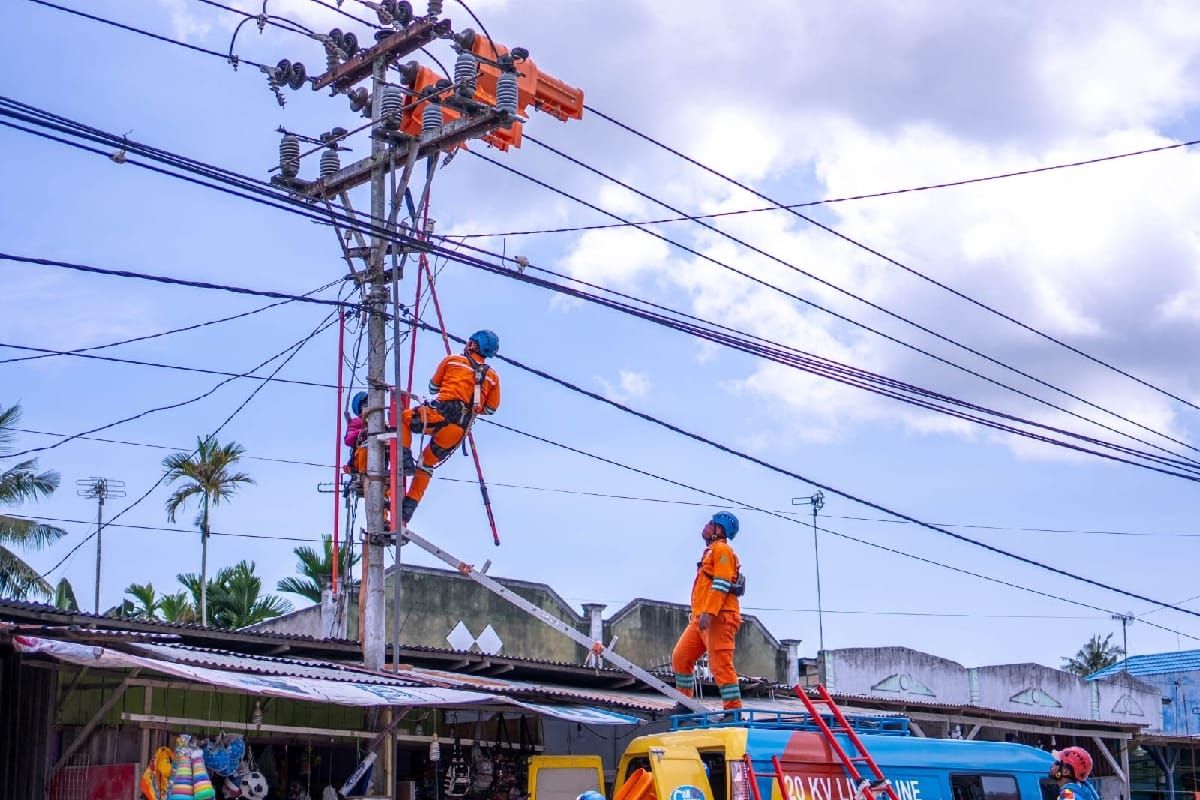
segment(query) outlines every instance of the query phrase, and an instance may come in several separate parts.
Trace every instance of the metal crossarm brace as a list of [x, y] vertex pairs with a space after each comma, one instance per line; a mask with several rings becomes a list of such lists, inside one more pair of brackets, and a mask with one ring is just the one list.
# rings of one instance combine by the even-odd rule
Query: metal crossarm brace
[[409, 541], [499, 596], [598, 655], [603, 655], [606, 661], [621, 669], [672, 700], [697, 713], [707, 712], [708, 708], [695, 699], [684, 695], [646, 670], [612, 651], [600, 642], [594, 642], [586, 635], [477, 570], [473, 566], [458, 559], [406, 527], [401, 535], [401, 541]]
[[[477, 138], [515, 118], [500, 109], [490, 109], [478, 115], [462, 117], [418, 137], [417, 159], [433, 155], [470, 139]], [[290, 188], [306, 196], [316, 198], [328, 198], [356, 187], [369, 180], [374, 169], [391, 161], [387, 153], [381, 156], [369, 156], [347, 165], [328, 177], [309, 183], [294, 181]]]
[[403, 30], [388, 35], [374, 46], [355, 55], [339, 66], [315, 78], [312, 84], [313, 91], [332, 85], [339, 91], [344, 91], [354, 84], [370, 76], [374, 61], [381, 57], [391, 60], [401, 58], [432, 42], [441, 35], [450, 32], [450, 21], [422, 18], [415, 21]]

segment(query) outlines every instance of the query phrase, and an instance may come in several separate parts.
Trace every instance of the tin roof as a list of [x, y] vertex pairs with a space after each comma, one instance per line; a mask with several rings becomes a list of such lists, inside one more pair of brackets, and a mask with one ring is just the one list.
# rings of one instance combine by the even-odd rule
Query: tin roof
[[1086, 679], [1091, 680], [1112, 676], [1127, 671], [1130, 675], [1141, 676], [1187, 672], [1200, 670], [1200, 650], [1181, 651], [1131, 656], [1108, 667], [1088, 675]]

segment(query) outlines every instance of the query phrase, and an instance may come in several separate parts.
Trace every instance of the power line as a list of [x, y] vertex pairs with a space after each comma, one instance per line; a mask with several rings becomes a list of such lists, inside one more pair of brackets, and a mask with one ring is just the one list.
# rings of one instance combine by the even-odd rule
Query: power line
[[[66, 356], [112, 363], [141, 366], [233, 378], [244, 378], [271, 383], [287, 384], [321, 388], [336, 388], [336, 385], [304, 380], [275, 378], [271, 379], [260, 376], [225, 371], [142, 360], [97, 355], [75, 351], [67, 351], [23, 345], [7, 342], [0, 342], [0, 347], [43, 354], [29, 358], [48, 356]], [[24, 360], [28, 359], [6, 359], [0, 363]]]
[[[485, 418], [486, 423], [521, 436], [637, 474], [721, 500], [729, 504], [772, 516], [806, 528], [807, 522], [759, 507], [646, 470], [538, 435], [517, 429]], [[819, 528], [830, 535], [913, 560], [1014, 589], [1111, 615], [1112, 611], [1108, 609], [973, 571], [957, 567], [922, 556], [825, 528]], [[1200, 638], [1165, 626], [1156, 626], [1168, 632], [1196, 640]]]
[[[5, 456], [4, 458], [16, 458], [50, 450], [86, 435], [90, 435], [123, 424], [140, 419], [152, 414], [181, 407], [192, 404], [208, 397], [227, 384], [239, 378], [245, 378], [273, 361], [277, 360], [292, 352], [282, 363], [286, 364], [312, 336], [293, 344], [247, 371], [235, 374], [222, 380], [206, 391], [189, 399], [151, 408], [138, 413], [101, 426], [68, 436], [50, 444], [29, 449]], [[253, 392], [257, 393], [268, 382], [263, 380]], [[326, 322], [317, 332], [323, 331], [330, 324]]]
[[[274, 540], [310, 543], [315, 542], [320, 542], [320, 537], [315, 538], [292, 537], [279, 535], [209, 531], [207, 535], [259, 540]], [[198, 531], [184, 528], [141, 525], [128, 523], [108, 523], [104, 527], [110, 527], [144, 531], [194, 534]], [[38, 522], [51, 522], [63, 524], [94, 524], [94, 520], [86, 520], [40, 516], [35, 518], [9, 514], [14, 518]]]
[[[229, 59], [226, 54], [177, 39], [98, 16], [43, 0], [27, 0], [29, 2], [65, 13], [117, 28], [181, 47], [197, 52], [217, 57], [228, 63]], [[264, 64], [248, 59], [236, 57], [236, 62], [264, 69], [271, 69]]]
[[[776, 473], [813, 486], [856, 503], [962, 542], [1081, 583], [1200, 618], [1200, 611], [1194, 611], [1161, 601], [1127, 590], [1021, 555], [916, 518], [798, 473], [778, 466], [646, 413], [506, 356], [497, 354], [496, 358], [521, 370], [549, 381], [578, 394], [609, 405], [628, 414]], [[453, 336], [459, 343], [465, 340]]]
[[[821, 222], [792, 208], [788, 208], [772, 198], [742, 182], [735, 179], [590, 106], [584, 105], [588, 111], [635, 136], [644, 140], [731, 184], [787, 211], [793, 215], [857, 248], [874, 256], [981, 309], [1045, 340], [1055, 344], [1081, 357], [1158, 393], [1199, 411], [1200, 406], [1068, 343], [1040, 329], [1026, 323], [943, 282]], [[712, 230], [719, 232], [715, 227], [704, 225]]]
[[[278, 198], [283, 202], [273, 202], [263, 199], [263, 194], [275, 200], [277, 196], [269, 191], [263, 189], [261, 183], [225, 170], [219, 170], [190, 159], [186, 159], [155, 148], [150, 148], [137, 143], [132, 143], [123, 137], [119, 140], [122, 146], [139, 152], [144, 151], [157, 158], [173, 165], [180, 165], [184, 168], [195, 170], [216, 180], [220, 180], [226, 183], [233, 181], [239, 185], [243, 186], [255, 194], [244, 194], [240, 192], [232, 191], [225, 187], [217, 186], [199, 181], [192, 181], [211, 188], [217, 188], [245, 198], [303, 215], [308, 216], [307, 209], [298, 208], [297, 201], [292, 197]], [[646, 319], [670, 326], [683, 331], [743, 350], [759, 356], [779, 361], [778, 356], [773, 356], [760, 348], [756, 349], [748, 348], [741, 344], [725, 338], [714, 337], [710, 332], [692, 327], [682, 327], [675, 323], [653, 315], [649, 315], [642, 311], [608, 301], [596, 298], [585, 293], [569, 292], [575, 296], [608, 305], [610, 307], [640, 316]], [[939, 411], [962, 419], [987, 425], [1008, 432], [1033, 438], [1050, 443], [1061, 443], [1045, 437], [1016, 429], [1006, 425], [998, 425], [991, 421], [949, 410], [935, 405], [930, 405], [926, 400], [916, 400], [898, 395], [890, 391], [882, 392], [876, 388], [865, 386], [856, 382], [849, 382], [849, 385], [867, 389], [877, 393], [931, 410]], [[455, 254], [451, 251], [416, 242], [416, 245], [435, 254], [440, 254], [455, 261], [489, 271], [497, 272], [510, 277], [518, 277], [512, 271], [475, 259], [465, 259], [460, 255]], [[75, 123], [65, 120], [67, 127], [58, 123], [46, 123], [42, 120], [35, 119], [35, 124], [48, 124], [52, 127], [79, 135], [85, 135], [90, 138], [100, 141], [113, 142], [113, 135]], [[1174, 466], [1181, 466], [1185, 469], [1194, 469], [1195, 462], [1164, 461], [1161, 457], [1149, 455], [1118, 446], [1111, 443], [1101, 442], [1084, 437], [1088, 441], [1142, 458]], [[53, 120], [58, 119], [63, 119], [29, 106], [5, 99], [4, 102], [26, 109], [30, 109], [41, 117]], [[518, 279], [536, 283], [541, 286], [558, 291], [567, 291], [567, 290], [553, 283], [537, 281], [529, 276], [521, 275]], [[917, 390], [922, 394], [941, 400], [949, 401], [962, 405], [968, 405], [944, 396], [922, 390]], [[1082, 452], [1087, 452], [1126, 463], [1135, 463], [1122, 458], [1096, 452], [1083, 447]], [[1155, 469], [1179, 477], [1186, 477], [1170, 470], [1163, 470], [1149, 465], [1137, 464], [1146, 468]], [[831, 375], [827, 372], [813, 372], [824, 377], [831, 378], [846, 383], [844, 379]], [[391, 241], [400, 241], [407, 244], [412, 237], [393, 237]], [[1026, 420], [1020, 420], [1024, 424], [1046, 428], [1046, 426]], [[75, 143], [53, 137], [48, 137], [73, 146], [80, 146]], [[889, 379], [888, 383], [890, 388], [903, 385]], [[634, 298], [635, 301], [652, 307], [657, 305]], [[356, 225], [362, 225], [352, 214], [349, 220]], [[780, 361], [794, 367], [805, 368], [797, 363]], [[127, 159], [127, 163], [133, 163], [153, 169], [147, 165], [139, 164], [132, 159]], [[186, 179], [186, 176], [179, 176], [171, 172], [163, 172], [169, 175]], [[1152, 445], [1156, 448], [1173, 456], [1174, 454], [1160, 447]], [[857, 375], [866, 375], [872, 378], [878, 378], [858, 370]], [[1010, 415], [1000, 415], [1009, 419], [1018, 420]], [[1062, 433], [1059, 429], [1047, 428], [1052, 431]], [[27, 119], [11, 112], [2, 112]], [[974, 410], [983, 410], [976, 406], [970, 406]], [[1077, 449], [1081, 449], [1072, 445], [1064, 445]], [[480, 250], [467, 245], [468, 249]], [[96, 153], [92, 148], [83, 147]], [[1051, 407], [1061, 408], [1050, 403]], [[610, 293], [617, 294], [610, 290], [605, 290]], [[1067, 433], [1078, 437], [1080, 435]], [[911, 390], [913, 387], [904, 387]], [[988, 413], [997, 413], [984, 410]], [[331, 216], [335, 216], [331, 210]]]
[[486, 233], [459, 234], [464, 238], [497, 238], [549, 234], [571, 233], [713, 219], [767, 212], [771, 212], [830, 205], [951, 188], [1092, 165], [1140, 156], [1193, 147], [1200, 144], [1200, 138], [1156, 147], [1093, 158], [971, 178], [924, 185], [788, 204], [764, 206], [703, 214], [676, 216], [627, 222], [619, 222], [549, 228], [501, 231]]
[[[331, 312], [313, 331], [282, 352], [263, 362], [263, 366], [277, 359], [284, 353], [291, 352], [276, 365], [269, 377], [273, 377], [289, 363], [307, 343], [333, 324], [336, 312]], [[165, 471], [145, 492], [104, 523], [99, 530], [110, 525], [142, 502], [165, 480], [167, 474]], [[261, 382], [209, 435], [213, 438], [240, 413], [267, 384]], [[40, 576], [44, 580], [61, 566], [98, 532], [93, 531], [69, 551], [52, 567]], [[213, 391], [224, 383], [223, 382], [214, 387]], [[192, 455], [197, 451], [193, 448]]]
[[[1022, 377], [1141, 429], [1157, 435], [1196, 452], [1200, 449], [1172, 436], [1160, 432], [1071, 392], [920, 323], [769, 252], [743, 239], [700, 220], [695, 220], [700, 226], [751, 251], [819, 283], [913, 328]], [[682, 213], [679, 209], [566, 153], [527, 134], [524, 139], [578, 166], [675, 213]], [[800, 298], [776, 285], [751, 276], [748, 272], [732, 269], [729, 264], [644, 227], [639, 229], [651, 236], [711, 263], [735, 272], [777, 292], [796, 299]], [[626, 220], [554, 187], [547, 187], [563, 196], [601, 211], [621, 221]], [[874, 333], [873, 328], [804, 300], [800, 301], [831, 314]], [[477, 156], [530, 180], [530, 176], [481, 154], [472, 152]], [[886, 259], [881, 253], [870, 251]], [[547, 185], [535, 180], [540, 185]]]
[[[814, 307], [825, 311], [844, 321], [850, 322], [850, 323], [881, 336], [889, 340], [916, 351], [961, 370], [994, 384], [1008, 389], [1028, 398], [1047, 406], [1068, 414], [1074, 417], [1090, 422], [1106, 429], [1110, 431], [1150, 446], [1156, 447], [1164, 452], [1171, 452], [1155, 445], [1152, 445], [1144, 440], [1120, 430], [1088, 418], [1062, 407], [1044, 400], [1045, 399], [1038, 398], [994, 380], [974, 371], [935, 355], [913, 345], [901, 341], [863, 324], [855, 321], [831, 311], [791, 293], [785, 292], [781, 289], [763, 281], [754, 278], [738, 270], [732, 270], [757, 282], [775, 289], [782, 292], [786, 295]], [[1013, 367], [990, 357], [986, 356], [971, 348], [967, 347], [927, 329], [907, 319], [887, 310], [882, 307], [873, 305], [868, 301], [862, 300], [867, 303], [889, 314], [912, 324], [920, 329], [954, 344], [984, 358], [1013, 371], [1036, 382], [1063, 393], [1070, 397], [1111, 415], [1128, 423], [1153, 433], [1190, 449], [1200, 451], [1200, 449], [1194, 447], [1180, 440], [1163, 433], [1153, 430], [1147, 426], [1104, 408], [1096, 404], [1086, 400], [1079, 396], [1061, 389], [1046, 382], [1036, 378]], [[486, 156], [479, 156], [488, 160], [497, 165], [514, 172], [535, 182], [574, 200], [617, 219], [625, 223], [629, 222], [620, 217], [603, 210], [591, 204], [574, 197], [556, 188], [535, 180], [526, 175], [485, 157]], [[647, 230], [646, 232], [659, 238], [664, 238], [664, 240], [678, 247], [681, 247], [687, 251], [725, 267], [725, 268], [732, 269], [732, 268], [707, 256], [689, 248], [684, 247], [681, 245]], [[173, 43], [177, 43], [172, 40], [162, 37], [155, 36], [139, 30], [118, 25], [118, 27], [126, 27], [126, 29], [141, 33], [146, 33], [160, 39]], [[217, 188], [221, 190], [237, 196], [246, 196], [237, 192], [210, 185], [210, 188]], [[19, 130], [28, 130], [9, 123], [0, 123], [9, 127], [13, 127]], [[37, 2], [54, 7], [60, 8], [44, 2], [44, 0], [32, 0], [33, 2]], [[843, 289], [832, 284], [828, 284], [839, 291], [850, 293]], [[714, 228], [712, 230], [727, 236], [728, 235]], [[205, 51], [202, 49], [198, 49], [202, 52], [208, 52], [215, 55], [214, 51]], [[110, 21], [97, 18], [97, 21], [106, 22], [112, 22]], [[363, 20], [362, 20], [358, 20], [365, 24], [372, 25]], [[323, 5], [319, 0], [313, 0], [313, 1]], [[697, 219], [693, 216], [689, 216], [688, 219]], [[180, 176], [176, 175], [175, 177], [179, 177], [187, 179], [185, 176]], [[151, 167], [147, 167], [156, 171], [161, 171]], [[52, 137], [48, 137], [56, 140], [57, 141], [63, 141]], [[822, 280], [814, 276], [810, 276], [818, 280]], [[762, 253], [770, 258], [769, 254]], [[743, 243], [743, 245], [749, 247], [748, 244]], [[271, 203], [266, 203], [269, 205], [275, 205]], [[856, 295], [850, 294], [854, 297], [858, 297]], [[677, 209], [676, 213], [681, 213]], [[477, 152], [472, 154], [479, 155]], [[173, 173], [164, 173], [168, 175]], [[661, 202], [657, 200], [653, 200], [656, 202]], [[68, 9], [62, 9], [64, 10], [71, 11]], [[86, 147], [83, 149], [91, 149]], [[209, 185], [205, 184], [201, 183], [201, 185]], [[582, 164], [582, 162], [575, 162]], [[148, 165], [140, 165], [144, 166]]]
[[[175, 334], [204, 328], [255, 315], [264, 311], [293, 302], [290, 300], [284, 300], [233, 315], [160, 332], [125, 339], [104, 344], [78, 348], [68, 351], [48, 350], [38, 355], [0, 359], [0, 364], [37, 360], [60, 355], [75, 355], [149, 340]], [[329, 288], [341, 280], [337, 279], [306, 293], [305, 296], [315, 294]], [[13, 345], [2, 345], [12, 347]]]
[[[1074, 535], [1095, 535], [1127, 537], [1200, 538], [1200, 533], [1161, 531], [1140, 531], [1080, 528], [1009, 526], [991, 524], [936, 521], [932, 523], [944, 527], [974, 529], [1001, 532]], [[489, 482], [488, 486], [596, 498], [701, 508], [728, 508], [730, 503], [717, 503], [567, 488], [503, 482]], [[307, 467], [327, 471], [335, 465], [318, 462], [247, 454], [242, 458], [264, 462]], [[182, 451], [183, 447], [143, 442], [86, 436], [79, 439], [95, 442], [172, 451]], [[825, 518], [852, 521], [906, 525], [913, 524], [904, 520], [847, 515], [823, 514]], [[24, 428], [9, 428], [14, 432], [55, 437], [69, 435], [64, 433]], [[477, 479], [444, 476], [438, 479], [453, 483], [477, 485]], [[772, 514], [808, 517], [807, 513], [784, 510], [771, 510]], [[757, 511], [756, 507], [736, 505], [735, 509]], [[493, 420], [482, 420], [490, 424]]]
[[88, 273], [143, 280], [164, 284], [222, 291], [246, 295], [274, 298], [297, 302], [352, 309], [358, 309], [358, 304], [299, 295], [220, 284], [124, 270], [107, 269], [88, 265], [0, 252], [0, 260], [11, 261], [66, 269]]

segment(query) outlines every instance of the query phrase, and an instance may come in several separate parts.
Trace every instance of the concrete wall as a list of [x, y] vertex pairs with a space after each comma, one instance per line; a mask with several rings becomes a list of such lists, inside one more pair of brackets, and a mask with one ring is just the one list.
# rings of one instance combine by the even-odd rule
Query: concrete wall
[[[832, 692], [935, 704], [971, 706], [1035, 715], [1140, 724], [1156, 729], [1160, 723], [1160, 699], [1154, 686], [1124, 674], [1091, 682], [1065, 671], [1030, 663], [966, 668], [958, 663], [902, 647], [844, 649], [825, 652], [822, 661], [826, 685]], [[1192, 694], [1200, 712], [1200, 681]]]
[[878, 648], [849, 648], [824, 652], [822, 663], [825, 683], [831, 692], [872, 696], [893, 699], [912, 699], [924, 702], [963, 705], [969, 704], [967, 669], [956, 662], [903, 647], [882, 647]]
[[[444, 648], [453, 647], [446, 639], [461, 621], [472, 637], [479, 637], [489, 624], [502, 643], [499, 653], [511, 656], [582, 664], [587, 654], [585, 649], [477, 583], [453, 571], [405, 566], [402, 571], [401, 638], [406, 644]], [[565, 601], [546, 585], [520, 581], [501, 580], [506, 587], [579, 630], [586, 631], [586, 621]], [[387, 630], [392, 630], [392, 573], [387, 574]]]
[[[616, 652], [637, 664], [651, 668], [669, 666], [671, 652], [677, 639], [688, 623], [689, 606], [643, 599], [638, 599], [631, 602], [612, 616], [604, 625], [606, 644], [617, 636]], [[786, 679], [786, 651], [757, 618], [744, 615], [736, 640], [735, 666], [741, 675], [760, 677], [782, 682]]]

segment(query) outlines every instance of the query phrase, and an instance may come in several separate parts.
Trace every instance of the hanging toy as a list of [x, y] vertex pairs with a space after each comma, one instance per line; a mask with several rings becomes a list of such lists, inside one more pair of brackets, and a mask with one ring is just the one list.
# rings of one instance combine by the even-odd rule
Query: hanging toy
[[192, 751], [193, 789], [193, 800], [215, 800], [216, 793], [206, 769], [202, 750], [198, 749]]
[[193, 800], [194, 795], [192, 761], [188, 744], [188, 737], [182, 735], [177, 742], [170, 785], [167, 796], [167, 800]]

